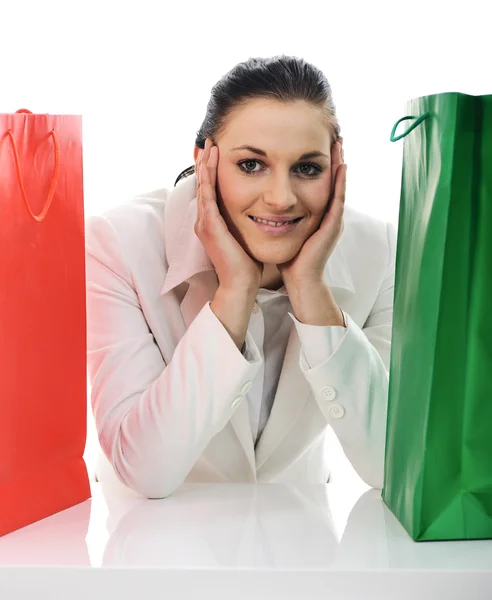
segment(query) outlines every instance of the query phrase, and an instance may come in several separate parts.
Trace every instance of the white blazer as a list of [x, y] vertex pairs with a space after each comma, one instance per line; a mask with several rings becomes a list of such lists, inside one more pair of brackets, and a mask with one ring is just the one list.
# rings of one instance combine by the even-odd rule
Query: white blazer
[[338, 305], [344, 312], [348, 330], [333, 354], [323, 363], [310, 370], [293, 324], [272, 410], [262, 436], [254, 448], [247, 405], [243, 399], [261, 365], [261, 357], [251, 361], [241, 353], [209, 307], [219, 283], [212, 265], [193, 229], [196, 216], [196, 175], [181, 180], [175, 188], [158, 190], [86, 221], [88, 359], [92, 407], [102, 453], [96, 475], [101, 482], [111, 479], [146, 497], [158, 498], [170, 495], [182, 482], [327, 482], [330, 473], [329, 458], [325, 458], [324, 443], [328, 428], [332, 427], [353, 467], [368, 485], [382, 488], [383, 474], [396, 245], [395, 227], [345, 206], [344, 231], [326, 266], [326, 280]]

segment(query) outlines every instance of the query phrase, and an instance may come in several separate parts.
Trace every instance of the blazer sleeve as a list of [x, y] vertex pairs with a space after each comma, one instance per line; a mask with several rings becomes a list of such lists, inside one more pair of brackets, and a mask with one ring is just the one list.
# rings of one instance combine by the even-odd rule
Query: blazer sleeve
[[311, 369], [301, 353], [300, 366], [311, 387], [320, 409], [336, 434], [347, 457], [361, 478], [370, 486], [382, 489], [383, 485], [390, 354], [393, 309], [396, 245], [396, 229], [391, 223], [387, 223], [388, 253], [387, 268], [375, 302], [362, 329], [355, 323], [348, 313], [344, 312], [347, 325], [347, 330], [337, 349], [322, 363]]
[[[301, 345], [301, 349], [304, 354], [304, 358], [309, 368], [313, 368], [322, 363], [330, 356], [341, 342], [347, 331], [346, 326], [325, 326], [305, 324], [300, 322], [293, 314], [289, 312], [289, 316], [293, 319]], [[342, 310], [345, 322], [346, 324], [346, 317]]]
[[243, 356], [207, 303], [201, 310], [179, 342], [170, 361], [166, 364], [145, 319], [128, 265], [125, 261], [118, 235], [111, 221], [106, 216], [94, 216], [86, 220], [87, 342], [88, 369], [91, 386], [91, 403], [101, 447], [119, 479], [127, 486], [149, 498], [165, 498], [181, 484], [210, 441], [226, 424], [245, 396], [240, 391], [246, 383], [252, 381], [260, 368], [262, 359], [252, 339], [247, 339], [248, 357]]

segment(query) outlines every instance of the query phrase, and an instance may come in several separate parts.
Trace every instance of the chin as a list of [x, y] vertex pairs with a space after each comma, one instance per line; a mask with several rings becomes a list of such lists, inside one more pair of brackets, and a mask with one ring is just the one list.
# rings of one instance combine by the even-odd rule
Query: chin
[[250, 253], [255, 259], [262, 263], [267, 264], [273, 264], [275, 265], [282, 264], [291, 260], [295, 257], [298, 252], [298, 248], [293, 248], [279, 249], [275, 251], [265, 249], [255, 248], [253, 247]]

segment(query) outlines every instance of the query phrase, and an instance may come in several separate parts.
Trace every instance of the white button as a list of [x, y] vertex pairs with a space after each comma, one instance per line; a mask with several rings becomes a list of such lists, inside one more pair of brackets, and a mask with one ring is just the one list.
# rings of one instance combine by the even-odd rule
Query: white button
[[257, 303], [255, 302], [253, 306], [252, 312], [256, 314], [257, 313], [259, 312], [259, 307]]
[[332, 405], [329, 412], [331, 417], [334, 419], [339, 419], [343, 417], [345, 413], [345, 409], [340, 405], [339, 404], [335, 404], [333, 405]]
[[235, 410], [239, 405], [242, 401], [244, 397], [242, 395], [235, 398], [231, 405], [232, 410]]
[[250, 390], [252, 386], [252, 382], [248, 382], [246, 383], [245, 383], [241, 390], [241, 395], [243, 395], [247, 394]]
[[322, 396], [327, 400], [332, 401], [336, 398], [336, 393], [335, 389], [329, 386], [325, 386], [321, 391]]

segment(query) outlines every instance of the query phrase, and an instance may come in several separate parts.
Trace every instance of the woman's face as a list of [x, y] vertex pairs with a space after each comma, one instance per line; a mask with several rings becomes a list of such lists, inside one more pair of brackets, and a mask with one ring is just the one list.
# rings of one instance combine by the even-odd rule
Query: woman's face
[[[219, 208], [231, 232], [249, 254], [262, 263], [275, 265], [289, 261], [297, 254], [307, 238], [317, 230], [328, 206], [334, 173], [341, 160], [339, 143], [332, 146], [330, 128], [319, 110], [306, 102], [283, 103], [267, 99], [255, 99], [230, 113], [223, 132], [215, 139], [219, 155], [217, 171], [217, 197]], [[257, 218], [264, 221], [297, 220], [293, 223], [279, 226], [258, 222]], [[307, 153], [316, 155], [302, 158]]]

